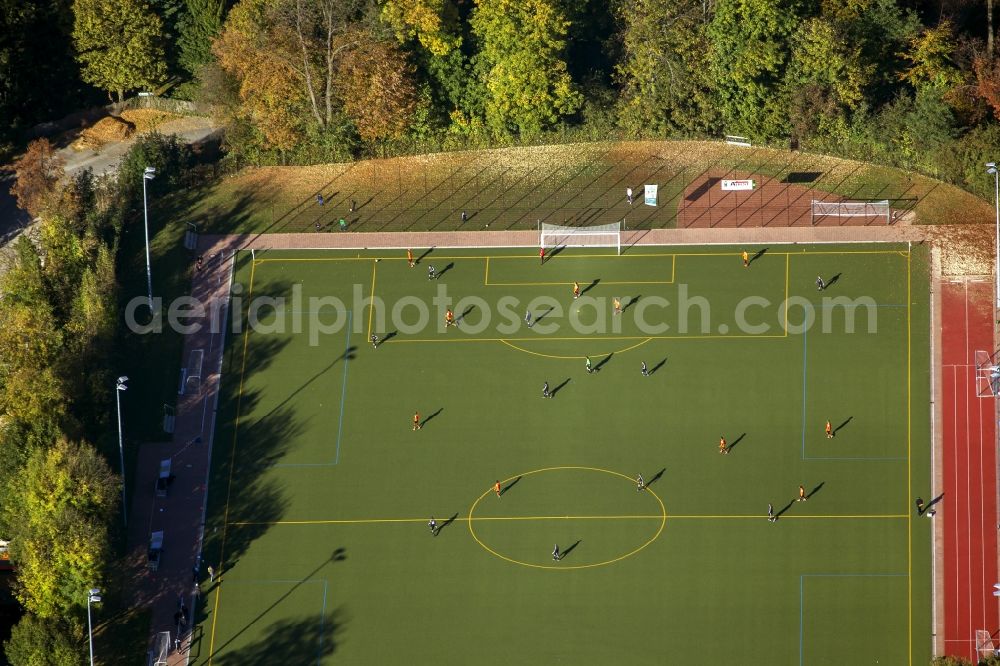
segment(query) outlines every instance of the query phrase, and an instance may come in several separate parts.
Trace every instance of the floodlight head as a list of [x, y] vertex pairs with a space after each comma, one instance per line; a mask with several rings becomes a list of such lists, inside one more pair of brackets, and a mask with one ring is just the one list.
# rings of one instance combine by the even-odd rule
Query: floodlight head
[[144, 174], [155, 174], [156, 172], [156, 168], [151, 166], [146, 166], [144, 170]]
[[126, 383], [129, 377], [123, 376], [118, 378], [116, 388], [119, 391], [124, 391], [128, 389]]
[[123, 383], [128, 381], [128, 376], [121, 376], [117, 378], [118, 383]]
[[995, 162], [990, 162], [986, 163], [987, 173], [991, 175], [996, 175], [998, 172], [997, 166]]
[[88, 591], [91, 596], [98, 595], [100, 594], [100, 589], [98, 588], [92, 588]]

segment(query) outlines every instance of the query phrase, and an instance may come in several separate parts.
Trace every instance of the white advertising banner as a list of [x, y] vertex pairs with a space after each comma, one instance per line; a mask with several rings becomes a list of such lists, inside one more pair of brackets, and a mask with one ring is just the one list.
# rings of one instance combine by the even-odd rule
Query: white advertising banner
[[724, 191], [751, 191], [755, 189], [756, 185], [755, 181], [750, 179], [740, 179], [736, 180], [721, 180], [721, 189]]
[[657, 196], [658, 186], [646, 184], [644, 187], [645, 188], [644, 197], [644, 201], [645, 205], [653, 206], [657, 206]]

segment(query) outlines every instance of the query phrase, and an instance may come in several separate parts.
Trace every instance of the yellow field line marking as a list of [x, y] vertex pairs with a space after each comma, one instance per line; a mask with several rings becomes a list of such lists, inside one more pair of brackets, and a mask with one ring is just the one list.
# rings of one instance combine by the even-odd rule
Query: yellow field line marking
[[[225, 552], [227, 536], [228, 518], [231, 494], [233, 472], [235, 468], [235, 452], [241, 413], [242, 395], [244, 384], [249, 336], [251, 330], [248, 326], [244, 332], [244, 341], [239, 386], [234, 424], [230, 461], [230, 471], [228, 477], [226, 501], [224, 512], [224, 527], [221, 544], [219, 562], [225, 562]], [[212, 664], [212, 656], [214, 652], [214, 644], [221, 593], [221, 585], [216, 590], [208, 656], [208, 664]], [[251, 270], [247, 298], [247, 302], [251, 301], [254, 284], [255, 270], [258, 262], [254, 261], [251, 265]], [[220, 564], [220, 575], [222, 567]]]
[[[427, 523], [428, 517], [415, 518], [345, 519], [287, 521], [239, 521], [228, 524], [235, 526], [247, 526], [344, 525], [414, 523]], [[576, 515], [475, 517], [471, 520], [484, 522], [517, 521], [576, 520], [640, 520], [663, 519], [662, 514], [650, 514], [646, 515]], [[781, 516], [780, 520], [794, 519], [798, 520], [811, 519], [900, 519], [909, 518], [909, 514], [875, 514], [871, 515], [789, 515]], [[766, 520], [767, 516], [762, 514], [740, 515], [676, 515], [667, 513], [667, 519], [697, 520], [701, 519], [714, 520]], [[466, 522], [471, 519], [467, 516], [455, 518], [453, 522]]]
[[908, 595], [908, 663], [912, 665], [913, 628], [912, 593], [912, 514], [910, 510], [912, 495], [911, 420], [911, 278], [911, 257], [909, 251], [906, 255], [907, 269], [907, 424], [907, 498], [906, 507], [908, 519], [907, 523], [908, 545], [908, 569], [907, 573]]
[[[417, 339], [397, 338], [387, 341], [387, 344], [412, 343], [469, 342], [542, 342], [565, 341], [618, 340], [634, 340], [638, 339], [647, 340], [718, 339], [778, 339], [786, 337], [785, 335], [753, 334], [742, 334], [738, 335], [728, 334], [705, 334], [707, 335], [647, 336], [596, 336], [574, 337], [492, 338], [423, 338]], [[578, 354], [570, 358], [581, 358]]]
[[675, 283], [676, 279], [675, 280], [676, 276], [677, 254], [671, 255], [672, 259], [671, 280], [671, 284]]
[[[563, 281], [559, 282], [528, 282], [506, 283], [487, 283], [486, 286], [521, 287], [552, 286], [563, 286], [572, 285], [573, 281]], [[607, 281], [601, 280], [600, 285], [668, 285], [673, 283], [670, 281]]]
[[489, 262], [490, 258], [488, 255], [485, 259], [485, 270], [484, 285], [489, 285]]
[[[525, 349], [512, 344], [506, 340], [499, 340], [504, 344], [516, 350], [526, 353], [546, 358], [559, 359], [577, 359], [584, 358], [579, 355], [560, 355], [546, 354]], [[650, 341], [652, 338], [646, 338], [641, 341], [627, 348], [615, 351], [609, 353], [620, 354], [630, 351]], [[595, 356], [605, 354], [602, 351], [601, 354], [592, 354]]]
[[372, 261], [372, 275], [371, 296], [372, 302], [369, 306], [368, 332], [365, 340], [368, 341], [371, 339], [372, 329], [372, 320], [375, 309], [374, 305], [375, 289], [376, 273], [377, 261]]
[[[572, 254], [559, 257], [559, 261], [588, 258], [652, 258], [669, 256], [674, 257], [700, 257], [740, 256], [738, 252], [723, 252], [653, 253], [640, 253], [622, 255], [606, 254]], [[405, 257], [371, 255], [351, 257], [306, 257], [264, 258], [256, 260], [255, 263], [276, 262], [309, 262], [366, 261], [377, 258], [387, 261], [404, 261]], [[907, 252], [899, 250], [805, 250], [803, 251], [768, 251], [768, 255], [841, 255], [864, 254], [894, 254], [906, 257]], [[485, 255], [495, 260], [514, 259], [536, 259], [538, 254], [527, 255]], [[436, 260], [472, 260], [482, 258], [484, 255], [470, 255], [454, 256], [436, 255]], [[347, 251], [351, 250], [311, 250], [316, 252]]]

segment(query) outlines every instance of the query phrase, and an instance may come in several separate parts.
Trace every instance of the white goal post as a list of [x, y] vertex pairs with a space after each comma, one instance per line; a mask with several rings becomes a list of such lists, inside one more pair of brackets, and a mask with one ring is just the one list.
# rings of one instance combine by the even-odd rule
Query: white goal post
[[580, 247], [614, 247], [617, 254], [621, 255], [621, 236], [624, 221], [600, 225], [573, 227], [541, 222], [539, 227], [540, 239], [539, 244], [541, 248]]
[[818, 218], [826, 216], [843, 217], [854, 217], [885, 218], [887, 224], [891, 224], [891, 207], [888, 200], [868, 201], [842, 201], [838, 202], [828, 201], [812, 200], [811, 208], [813, 225], [817, 224]]

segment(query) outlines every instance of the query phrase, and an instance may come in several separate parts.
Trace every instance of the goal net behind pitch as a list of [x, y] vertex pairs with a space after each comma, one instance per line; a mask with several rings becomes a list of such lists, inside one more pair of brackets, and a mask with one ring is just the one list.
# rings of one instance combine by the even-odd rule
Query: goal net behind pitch
[[170, 652], [170, 632], [161, 632], [156, 635], [152, 652], [151, 666], [167, 666]]
[[817, 224], [820, 217], [861, 217], [885, 219], [886, 224], [891, 224], [891, 208], [888, 200], [872, 201], [846, 201], [836, 202], [813, 200], [811, 208], [813, 225]]
[[977, 655], [980, 660], [984, 660], [996, 655], [997, 649], [989, 630], [976, 630], [975, 635]]
[[622, 221], [610, 224], [574, 227], [547, 223], [540, 223], [540, 247], [545, 248], [572, 247], [612, 247], [616, 249], [617, 254], [621, 254], [621, 243]]
[[997, 358], [998, 354], [980, 350], [974, 351], [976, 391], [977, 397], [985, 398], [997, 396], [1000, 391], [1000, 366]]

